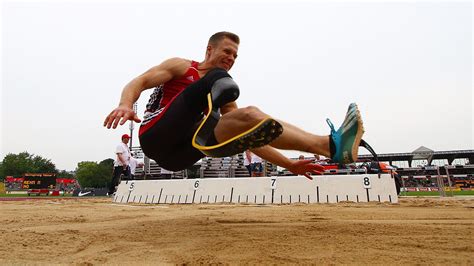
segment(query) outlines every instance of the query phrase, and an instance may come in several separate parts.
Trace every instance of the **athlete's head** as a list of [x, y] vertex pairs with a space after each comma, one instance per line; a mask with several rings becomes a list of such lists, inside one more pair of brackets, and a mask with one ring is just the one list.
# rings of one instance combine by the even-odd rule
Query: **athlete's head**
[[236, 34], [224, 31], [216, 33], [210, 37], [206, 51], [206, 61], [212, 64], [213, 66], [222, 68], [228, 71], [231, 69], [237, 57], [238, 47], [240, 42], [240, 38]]

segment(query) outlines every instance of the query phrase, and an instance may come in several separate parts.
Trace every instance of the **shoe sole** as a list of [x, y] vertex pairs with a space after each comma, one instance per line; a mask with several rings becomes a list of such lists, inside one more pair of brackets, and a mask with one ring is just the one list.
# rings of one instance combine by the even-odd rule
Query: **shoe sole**
[[237, 146], [238, 150], [251, 148], [256, 148], [264, 146], [270, 143], [282, 134], [283, 128], [281, 124], [275, 120], [271, 119], [267, 119], [266, 121], [261, 124], [258, 128], [239, 139]]
[[253, 128], [231, 139], [219, 144], [212, 146], [199, 146], [198, 149], [207, 156], [214, 157], [225, 157], [237, 154], [249, 149], [261, 147], [269, 144], [283, 133], [283, 126], [277, 121], [271, 118], [268, 118], [263, 120]]

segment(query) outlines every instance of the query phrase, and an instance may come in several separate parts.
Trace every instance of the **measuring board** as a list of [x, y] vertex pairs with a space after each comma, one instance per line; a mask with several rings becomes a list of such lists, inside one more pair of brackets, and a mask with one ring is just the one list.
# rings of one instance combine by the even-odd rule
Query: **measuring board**
[[386, 202], [397, 203], [398, 199], [394, 179], [390, 174], [365, 174], [355, 175], [313, 176], [313, 180], [309, 180], [305, 177], [299, 176], [266, 177], [250, 178], [217, 178], [166, 180], [132, 180], [121, 182], [113, 199], [117, 203], [175, 204], [207, 203], [276, 204], [307, 203], [336, 203], [344, 201], [359, 202]]

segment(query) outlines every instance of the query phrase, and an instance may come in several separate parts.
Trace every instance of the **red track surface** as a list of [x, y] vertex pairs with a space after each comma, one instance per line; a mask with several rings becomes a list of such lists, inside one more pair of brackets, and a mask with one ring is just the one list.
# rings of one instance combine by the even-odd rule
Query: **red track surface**
[[0, 201], [17, 201], [36, 200], [56, 200], [61, 199], [59, 200], [73, 199], [77, 199], [80, 197], [0, 197]]

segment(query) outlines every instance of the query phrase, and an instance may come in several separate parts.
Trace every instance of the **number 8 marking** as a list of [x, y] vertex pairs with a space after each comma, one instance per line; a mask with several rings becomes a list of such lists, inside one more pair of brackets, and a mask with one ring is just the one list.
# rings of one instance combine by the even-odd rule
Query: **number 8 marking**
[[363, 181], [364, 188], [371, 188], [370, 178], [369, 177], [365, 177], [364, 176]]

